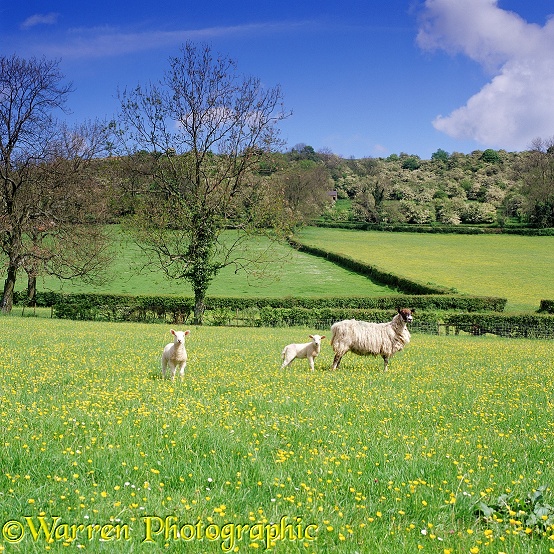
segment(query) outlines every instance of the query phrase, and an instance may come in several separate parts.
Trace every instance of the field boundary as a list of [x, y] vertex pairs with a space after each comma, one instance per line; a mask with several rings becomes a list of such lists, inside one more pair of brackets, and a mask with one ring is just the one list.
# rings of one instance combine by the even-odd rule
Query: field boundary
[[310, 223], [315, 227], [330, 228], [336, 228], [350, 230], [371, 231], [394, 232], [449, 234], [474, 235], [479, 234], [506, 234], [528, 236], [554, 236], [554, 228], [511, 227], [506, 227], [480, 226], [461, 224], [456, 226], [450, 225], [406, 224], [377, 224], [358, 221], [338, 222], [329, 222], [314, 220]]
[[323, 249], [305, 244], [296, 239], [290, 238], [287, 240], [291, 246], [299, 251], [323, 258], [339, 266], [364, 276], [378, 284], [384, 285], [398, 290], [406, 294], [424, 295], [435, 294], [452, 294], [457, 292], [455, 289], [431, 283], [423, 283], [404, 277], [395, 274], [371, 264], [343, 255], [327, 251]]

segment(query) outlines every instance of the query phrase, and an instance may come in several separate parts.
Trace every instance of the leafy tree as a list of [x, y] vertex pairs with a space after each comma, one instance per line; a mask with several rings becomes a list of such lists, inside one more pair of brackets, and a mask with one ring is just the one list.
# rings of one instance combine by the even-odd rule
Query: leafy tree
[[554, 137], [546, 140], [542, 139], [535, 139], [523, 170], [524, 187], [523, 191], [527, 199], [527, 213], [531, 224], [539, 228], [554, 227]]
[[435, 217], [434, 205], [430, 205], [426, 206], [420, 205], [412, 201], [402, 200], [400, 203], [400, 208], [408, 223], [421, 224], [431, 223]]
[[420, 159], [416, 156], [409, 156], [403, 160], [402, 165], [401, 164], [402, 169], [413, 170], [419, 169], [421, 165], [421, 163]]
[[[113, 124], [115, 145], [130, 155], [142, 149], [148, 152], [147, 170], [149, 187], [142, 192], [140, 205], [132, 226], [138, 243], [150, 257], [151, 262], [161, 268], [168, 278], [187, 280], [192, 286], [195, 299], [195, 322], [202, 323], [205, 296], [211, 281], [224, 266], [233, 265], [238, 269], [247, 267], [250, 260], [245, 260], [243, 246], [248, 232], [267, 231], [273, 225], [280, 199], [271, 194], [267, 182], [256, 176], [260, 163], [279, 143], [276, 124], [288, 115], [283, 111], [281, 88], [264, 88], [259, 79], [238, 76], [235, 61], [223, 56], [215, 56], [209, 46], [196, 46], [190, 42], [181, 48], [180, 55], [169, 60], [170, 67], [161, 82], [120, 93], [121, 111], [118, 122]], [[230, 241], [221, 235], [228, 227], [241, 231]]]
[[0, 58], [0, 248], [8, 260], [0, 310], [10, 313], [13, 303], [13, 294], [19, 270], [23, 268], [30, 275], [29, 289], [32, 293], [37, 274], [47, 271], [60, 277], [91, 276], [105, 260], [105, 242], [102, 236], [89, 228], [85, 229], [84, 212], [91, 213], [99, 192], [80, 180], [88, 161], [98, 154], [104, 143], [101, 125], [92, 124], [70, 129], [54, 120], [54, 112], [63, 110], [72, 85], [62, 83], [63, 78], [57, 61], [31, 59], [27, 60], [14, 56]]
[[431, 160], [445, 163], [448, 162], [448, 161], [450, 157], [449, 153], [444, 150], [439, 148], [438, 150], [431, 155]]
[[487, 149], [481, 154], [480, 159], [483, 161], [487, 163], [499, 163], [501, 160], [500, 156], [498, 152], [492, 149]]
[[317, 161], [319, 160], [319, 155], [315, 151], [313, 147], [303, 143], [299, 143], [294, 146], [291, 150], [291, 158], [294, 160], [301, 160], [303, 159]]
[[352, 204], [353, 212], [357, 219], [367, 222], [374, 223], [381, 223], [384, 215], [384, 202], [391, 188], [391, 183], [385, 178], [373, 178], [363, 180], [355, 197]]
[[324, 165], [315, 165], [307, 167], [297, 164], [275, 175], [278, 186], [273, 189], [279, 191], [283, 199], [289, 220], [295, 223], [303, 223], [321, 214], [329, 203], [328, 193], [331, 188], [329, 175]]
[[493, 223], [496, 219], [497, 212], [495, 205], [473, 201], [469, 201], [465, 205], [461, 215], [461, 219], [463, 223], [474, 224], [484, 224]]

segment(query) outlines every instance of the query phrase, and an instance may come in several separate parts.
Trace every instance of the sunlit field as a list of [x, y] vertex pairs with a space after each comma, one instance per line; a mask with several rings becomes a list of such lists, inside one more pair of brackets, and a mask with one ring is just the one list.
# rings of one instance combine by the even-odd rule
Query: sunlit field
[[541, 300], [554, 297], [554, 237], [532, 237], [512, 235], [464, 235], [448, 234], [367, 232], [337, 229], [305, 228], [298, 234], [300, 241], [367, 262], [392, 272], [425, 283], [430, 282], [454, 288], [463, 293], [508, 298], [507, 310], [537, 311]]
[[[255, 237], [243, 249], [244, 256], [251, 259], [261, 258], [261, 262], [248, 272], [242, 271], [235, 272], [235, 266], [226, 267], [212, 282], [208, 291], [208, 295], [233, 296], [275, 297], [292, 296], [312, 297], [331, 296], [352, 296], [354, 290], [360, 296], [380, 296], [397, 294], [390, 289], [376, 284], [366, 278], [337, 266], [329, 261], [299, 252], [284, 243], [274, 243], [262, 237]], [[47, 277], [39, 281], [39, 290], [63, 290], [67, 292], [102, 292], [120, 294], [167, 294], [185, 296], [192, 296], [192, 288], [186, 281], [168, 281], [160, 270], [152, 272], [139, 272], [146, 259], [138, 247], [118, 230], [118, 226], [112, 226], [117, 254], [109, 271], [110, 280], [100, 286], [94, 286], [76, 281], [63, 282]], [[22, 276], [17, 288], [24, 290], [26, 282]]]
[[[546, 518], [531, 526], [519, 511], [485, 520], [474, 513], [480, 502], [491, 504], [503, 493], [520, 500], [542, 485], [553, 485], [554, 407], [552, 395], [554, 345], [551, 341], [511, 340], [498, 338], [412, 335], [411, 345], [391, 359], [389, 372], [383, 373], [381, 359], [346, 356], [339, 371], [328, 371], [333, 355], [327, 339], [312, 374], [305, 360], [295, 361], [290, 369], [280, 370], [280, 352], [287, 342], [304, 342], [313, 331], [329, 335], [328, 329], [282, 329], [192, 328], [187, 343], [189, 362], [183, 382], [160, 380], [159, 358], [164, 344], [170, 340], [169, 326], [80, 322], [14, 317], [0, 318], [0, 424], [3, 430], [0, 446], [0, 552], [66, 552], [75, 548], [91, 552], [246, 552], [359, 553], [549, 553], [554, 547], [554, 522]], [[547, 488], [544, 498], [554, 504], [553, 491]]]

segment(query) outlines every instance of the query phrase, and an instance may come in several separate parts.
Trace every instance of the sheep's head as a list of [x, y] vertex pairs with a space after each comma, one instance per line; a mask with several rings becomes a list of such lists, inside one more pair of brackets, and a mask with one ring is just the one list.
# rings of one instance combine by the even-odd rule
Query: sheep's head
[[407, 323], [412, 322], [413, 318], [413, 314], [415, 313], [415, 309], [410, 310], [406, 308], [402, 309], [399, 308], [398, 311], [403, 320], [403, 321]]
[[182, 331], [176, 331], [172, 329], [171, 328], [171, 333], [174, 337], [174, 343], [177, 344], [184, 344], [185, 342], [185, 336], [189, 335], [190, 334], [190, 330]]
[[321, 344], [321, 340], [325, 339], [326, 338], [325, 336], [315, 335], [309, 335], [309, 336], [316, 345], [320, 346]]

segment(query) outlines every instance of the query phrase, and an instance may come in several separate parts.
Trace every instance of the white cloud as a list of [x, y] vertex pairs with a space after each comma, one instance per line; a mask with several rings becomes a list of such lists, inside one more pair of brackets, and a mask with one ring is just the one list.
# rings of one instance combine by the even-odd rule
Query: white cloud
[[544, 26], [528, 23], [517, 14], [499, 8], [496, 0], [426, 0], [422, 14], [417, 41], [420, 47], [429, 50], [442, 49], [453, 54], [461, 53], [480, 64], [492, 74], [490, 81], [463, 105], [446, 116], [439, 116], [432, 122], [436, 129], [458, 139], [473, 139], [486, 146], [517, 150], [526, 149], [534, 138], [550, 136], [554, 133], [554, 105], [552, 92], [554, 88], [554, 19], [549, 19]]
[[39, 25], [51, 25], [56, 24], [59, 16], [59, 14], [51, 12], [47, 14], [36, 14], [28, 18], [22, 23], [20, 27], [25, 30], [33, 27]]

